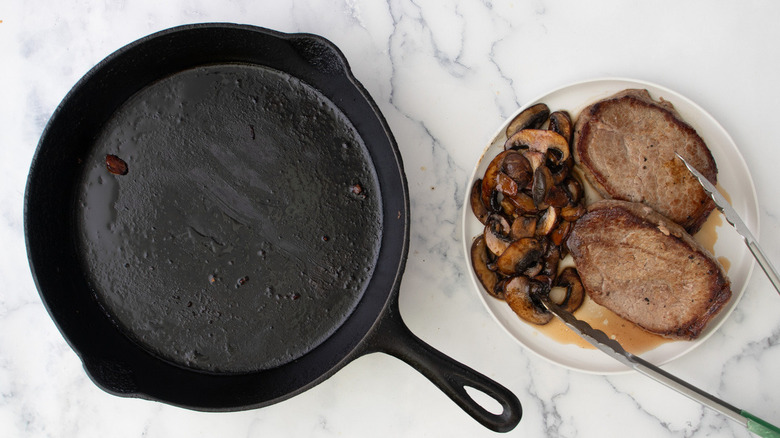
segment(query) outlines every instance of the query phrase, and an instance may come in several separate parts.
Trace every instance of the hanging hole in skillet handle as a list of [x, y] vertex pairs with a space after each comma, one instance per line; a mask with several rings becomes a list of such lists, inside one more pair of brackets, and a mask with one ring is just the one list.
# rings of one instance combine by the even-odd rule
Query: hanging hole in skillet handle
[[485, 427], [496, 432], [508, 432], [515, 428], [522, 416], [522, 407], [518, 398], [510, 391], [502, 385], [445, 355], [421, 340], [408, 329], [396, 309], [389, 313], [380, 328], [376, 330], [376, 336], [371, 343], [371, 350], [384, 352], [402, 360], [424, 375], [469, 415]]
[[[484, 426], [496, 432], [508, 432], [515, 428], [522, 416], [522, 408], [520, 402], [514, 394], [504, 387], [482, 375], [466, 367], [461, 368], [460, 364], [442, 354], [447, 359], [443, 366], [443, 382], [437, 381], [440, 377], [432, 377], [422, 372], [465, 411]], [[432, 349], [433, 352], [440, 353]]]
[[328, 75], [333, 75], [345, 71], [347, 64], [345, 58], [332, 43], [321, 37], [309, 34], [301, 34], [290, 37], [290, 43], [302, 58], [319, 72]]
[[471, 398], [486, 410], [491, 413], [495, 415], [500, 415], [503, 411], [503, 407], [497, 400], [493, 399], [490, 395], [486, 394], [479, 390], [475, 388], [468, 385], [464, 385], [464, 388], [470, 398]]

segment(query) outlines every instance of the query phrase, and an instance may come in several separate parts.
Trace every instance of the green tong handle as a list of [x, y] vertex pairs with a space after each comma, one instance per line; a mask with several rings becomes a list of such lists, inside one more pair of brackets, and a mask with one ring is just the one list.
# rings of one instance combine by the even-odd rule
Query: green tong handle
[[650, 377], [720, 413], [741, 424], [754, 434], [766, 438], [780, 438], [780, 428], [746, 411], [729, 404], [710, 394], [680, 379], [653, 365], [641, 358], [626, 352], [630, 362], [637, 371]]
[[748, 430], [759, 436], [767, 438], [780, 438], [780, 428], [771, 424], [764, 420], [755, 416], [744, 410], [739, 413], [747, 419], [747, 426]]

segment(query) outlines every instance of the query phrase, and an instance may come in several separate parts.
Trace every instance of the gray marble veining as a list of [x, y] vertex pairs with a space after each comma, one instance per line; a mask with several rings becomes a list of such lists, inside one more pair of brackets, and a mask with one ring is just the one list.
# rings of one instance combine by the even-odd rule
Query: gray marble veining
[[[472, 420], [420, 374], [394, 358], [379, 353], [360, 358], [317, 387], [280, 404], [253, 411], [219, 414], [200, 413], [142, 400], [115, 397], [98, 389], [84, 373], [81, 363], [57, 330], [38, 296], [27, 264], [23, 224], [24, 189], [29, 165], [45, 123], [71, 87], [102, 58], [135, 39], [175, 25], [198, 22], [233, 22], [257, 25], [282, 31], [320, 34], [337, 44], [348, 58], [352, 70], [380, 106], [399, 144], [409, 184], [412, 223], [409, 258], [400, 293], [401, 313], [412, 331], [431, 345], [509, 387], [523, 402], [524, 417], [510, 437], [747, 437], [751, 434], [724, 418], [638, 374], [591, 375], [565, 369], [536, 356], [507, 335], [484, 308], [470, 282], [460, 240], [460, 216], [468, 178], [484, 147], [503, 120], [529, 99], [562, 85], [597, 77], [632, 77], [661, 84], [690, 97], [714, 116], [730, 133], [751, 169], [760, 208], [760, 240], [770, 259], [780, 264], [780, 211], [774, 178], [780, 153], [769, 130], [780, 92], [777, 78], [780, 4], [771, 1], [741, 2], [608, 1], [580, 2], [451, 0], [331, 1], [116, 1], [71, 3], [7, 0], [0, 9], [0, 78], [4, 86], [0, 106], [0, 279], [0, 435], [11, 437], [88, 437], [431, 436], [470, 437], [494, 435]], [[780, 300], [760, 270], [755, 270], [739, 305], [719, 331], [691, 353], [669, 363], [665, 369], [776, 424], [780, 422], [780, 318]]]

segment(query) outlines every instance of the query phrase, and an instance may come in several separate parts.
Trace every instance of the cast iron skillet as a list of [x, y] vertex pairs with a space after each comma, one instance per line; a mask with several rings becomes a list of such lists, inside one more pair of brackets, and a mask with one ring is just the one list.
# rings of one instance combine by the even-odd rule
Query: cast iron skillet
[[[409, 331], [398, 313], [398, 290], [407, 255], [409, 238], [409, 198], [399, 150], [376, 104], [351, 73], [344, 55], [328, 40], [309, 34], [284, 34], [255, 27], [229, 24], [196, 24], [169, 29], [134, 42], [106, 58], [79, 81], [56, 110], [42, 136], [30, 170], [25, 199], [25, 229], [32, 274], [48, 311], [96, 384], [111, 394], [156, 400], [196, 410], [227, 411], [256, 408], [279, 402], [309, 389], [361, 355], [382, 351], [404, 360], [426, 376], [475, 419], [494, 431], [510, 431], [521, 419], [520, 401], [507, 389], [428, 346]], [[469, 397], [466, 386], [482, 391], [500, 403], [504, 412], [494, 415]]]

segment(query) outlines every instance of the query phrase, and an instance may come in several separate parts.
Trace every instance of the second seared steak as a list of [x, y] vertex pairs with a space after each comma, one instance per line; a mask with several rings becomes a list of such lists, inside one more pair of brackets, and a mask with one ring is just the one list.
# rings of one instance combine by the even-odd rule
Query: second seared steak
[[717, 260], [678, 225], [643, 204], [614, 200], [601, 200], [588, 207], [588, 212], [576, 222], [567, 243], [584, 286], [591, 299], [622, 317], [651, 332], [674, 339], [693, 339], [699, 336], [704, 327], [721, 309], [731, 296], [730, 282]]
[[588, 180], [603, 197], [644, 203], [682, 226], [691, 234], [697, 231], [715, 206], [675, 154], [677, 152], [715, 184], [717, 175], [717, 167], [707, 146], [693, 128], [683, 120], [668, 101], [653, 101], [647, 90], [629, 89], [590, 105], [581, 112], [576, 122], [573, 145], [573, 154]]

